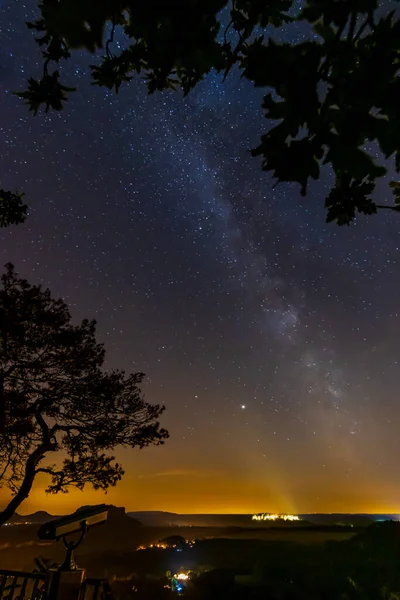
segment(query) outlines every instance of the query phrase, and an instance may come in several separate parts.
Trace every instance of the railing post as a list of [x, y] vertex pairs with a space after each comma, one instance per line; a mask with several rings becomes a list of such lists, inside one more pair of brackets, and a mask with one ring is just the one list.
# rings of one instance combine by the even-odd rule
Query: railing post
[[85, 577], [85, 570], [81, 569], [77, 569], [69, 571], [66, 571], [54, 569], [49, 569], [49, 578], [46, 598], [49, 600], [79, 600], [81, 590]]

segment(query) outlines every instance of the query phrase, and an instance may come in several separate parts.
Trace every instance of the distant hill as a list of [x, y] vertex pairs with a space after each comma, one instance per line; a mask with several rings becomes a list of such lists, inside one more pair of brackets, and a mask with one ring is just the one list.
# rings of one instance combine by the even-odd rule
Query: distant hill
[[[137, 527], [141, 525], [140, 521], [134, 518], [134, 514], [127, 515], [124, 507], [117, 507], [113, 505], [108, 505], [108, 523], [114, 526], [124, 524], [130, 529], [133, 525]], [[42, 524], [55, 519], [61, 518], [63, 515], [52, 515], [45, 511], [38, 511], [34, 513], [26, 515], [20, 515], [16, 512], [9, 522], [16, 523], [24, 523], [28, 522], [32, 524]], [[76, 510], [74, 514], [82, 510], [96, 506], [97, 505], [85, 505]]]
[[252, 514], [202, 514], [181, 514], [159, 511], [137, 511], [127, 513], [129, 517], [139, 520], [144, 526], [161, 527], [222, 527], [269, 528], [278, 526], [288, 528], [294, 528], [308, 524], [319, 526], [333, 526], [340, 525], [344, 526], [365, 527], [371, 524], [379, 521], [400, 520], [399, 515], [346, 514], [298, 514], [302, 522], [290, 522], [252, 521]]
[[[124, 507], [117, 507], [113, 505], [106, 505], [108, 509], [108, 514], [107, 521], [105, 525], [106, 526], [108, 525], [112, 527], [124, 527], [129, 529], [127, 530], [132, 530], [132, 527], [141, 527], [141, 522], [137, 519], [128, 515]], [[89, 506], [82, 506], [76, 513], [87, 508], [92, 508], [93, 504]]]
[[146, 526], [171, 526], [175, 525], [177, 521], [182, 516], [176, 513], [160, 511], [138, 511], [136, 512], [128, 512], [127, 514], [128, 516], [137, 520], [141, 523]]
[[[136, 526], [140, 525], [155, 527], [244, 527], [262, 528], [274, 526], [272, 522], [252, 521], [252, 515], [248, 514], [235, 515], [231, 514], [181, 514], [164, 511], [133, 511], [126, 513], [124, 508], [120, 508], [109, 505], [109, 522], [121, 523], [124, 521], [127, 527], [131, 527], [134, 520]], [[375, 522], [392, 520], [399, 521], [400, 517], [395, 515], [347, 514], [302, 514], [298, 515], [302, 520], [304, 526], [304, 521], [316, 525], [350, 525], [364, 527]], [[52, 515], [45, 511], [39, 511], [29, 515], [14, 514], [10, 522], [17, 523], [29, 522], [33, 524], [41, 524], [60, 517], [57, 515]], [[286, 526], [294, 526], [289, 522]], [[282, 525], [280, 522], [274, 525]]]
[[34, 524], [41, 524], [59, 517], [50, 514], [45, 511], [38, 511], [34, 513], [27, 515], [20, 515], [16, 512], [10, 520], [10, 522], [15, 523], [23, 523], [28, 522]]
[[379, 547], [381, 552], [387, 552], [396, 555], [400, 552], [400, 521], [383, 521], [381, 522], [377, 522], [367, 528], [351, 539], [351, 544], [361, 549], [375, 548]]

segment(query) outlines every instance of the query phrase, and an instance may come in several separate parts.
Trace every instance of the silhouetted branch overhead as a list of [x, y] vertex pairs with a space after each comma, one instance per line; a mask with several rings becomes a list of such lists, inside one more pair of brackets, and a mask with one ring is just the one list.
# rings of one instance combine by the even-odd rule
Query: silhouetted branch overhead
[[[374, 214], [382, 206], [373, 199], [376, 180], [386, 175], [386, 159], [394, 157], [396, 171], [400, 171], [400, 79], [400, 24], [394, 12], [384, 15], [379, 11], [378, 0], [327, 2], [308, 0], [298, 14], [294, 0], [275, 0], [268, 2], [257, 0], [212, 0], [148, 2], [106, 0], [101, 2], [62, 0], [42, 0], [39, 4], [40, 18], [28, 25], [38, 36], [36, 40], [43, 53], [43, 75], [41, 80], [29, 79], [27, 89], [19, 94], [35, 114], [40, 108], [61, 110], [73, 88], [62, 84], [58, 70], [51, 71], [52, 66], [71, 58], [74, 51], [83, 49], [97, 56], [88, 76], [92, 83], [117, 92], [138, 74], [144, 80], [150, 93], [161, 90], [180, 89], [187, 95], [212, 69], [225, 78], [235, 65], [241, 75], [266, 91], [262, 107], [269, 124], [253, 154], [262, 158], [262, 170], [269, 171], [276, 182], [296, 182], [304, 196], [310, 179], [319, 179], [322, 165], [329, 165], [336, 178], [326, 200], [327, 220], [349, 225], [357, 213]], [[308, 27], [309, 39], [282, 43], [277, 41], [284, 26], [295, 21]], [[377, 142], [381, 152], [380, 160], [365, 149], [372, 140]], [[116, 43], [117, 34], [123, 33], [126, 42], [122, 47]]]

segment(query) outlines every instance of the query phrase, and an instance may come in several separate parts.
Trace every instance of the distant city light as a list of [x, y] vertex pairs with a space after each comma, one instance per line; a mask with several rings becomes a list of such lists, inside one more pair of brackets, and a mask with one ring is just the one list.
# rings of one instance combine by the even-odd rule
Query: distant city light
[[189, 579], [189, 575], [188, 571], [187, 573], [181, 571], [173, 576], [171, 580], [171, 587], [172, 591], [177, 592], [178, 594], [182, 593]]
[[[162, 541], [155, 543], [151, 543], [147, 545], [141, 545], [136, 548], [139, 552], [141, 550], [156, 549], [169, 550], [174, 549], [178, 552], [182, 552], [182, 548], [177, 546], [177, 544], [168, 544]], [[185, 540], [184, 545], [189, 548], [192, 548], [195, 543], [195, 540]]]
[[175, 545], [171, 546], [167, 546], [166, 544], [160, 543], [156, 543], [154, 544], [150, 544], [146, 546], [141, 546], [137, 547], [137, 550], [142, 550], [151, 549], [155, 548], [160, 549], [175, 548], [176, 546]]
[[300, 521], [300, 518], [298, 516], [289, 514], [282, 514], [264, 513], [260, 513], [252, 516], [252, 520], [257, 521], [274, 521], [278, 520], [291, 521]]
[[246, 409], [246, 405], [244, 404], [242, 404], [241, 407], [242, 410], [245, 410]]

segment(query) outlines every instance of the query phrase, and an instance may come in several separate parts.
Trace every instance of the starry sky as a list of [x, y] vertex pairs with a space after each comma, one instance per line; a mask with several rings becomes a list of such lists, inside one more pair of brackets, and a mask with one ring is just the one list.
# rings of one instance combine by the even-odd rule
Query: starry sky
[[[285, 511], [304, 512], [400, 512], [398, 375], [400, 342], [400, 221], [388, 214], [358, 219], [351, 228], [325, 224], [323, 202], [332, 179], [328, 170], [303, 199], [296, 185], [285, 184], [273, 189], [270, 177], [249, 154], [267, 125], [260, 109], [262, 93], [233, 73], [225, 83], [213, 73], [186, 98], [171, 91], [150, 96], [139, 78], [115, 94], [88, 84], [86, 75], [90, 57], [78, 54], [63, 72], [65, 82], [80, 85], [63, 112], [33, 117], [13, 92], [23, 88], [28, 76], [39, 76], [40, 54], [24, 22], [34, 17], [35, 1], [0, 0], [1, 57], [0, 68], [1, 187], [25, 191], [31, 210], [26, 224], [0, 231], [0, 263], [13, 262], [20, 275], [47, 286], [70, 305], [74, 319], [97, 318], [99, 339], [107, 346], [107, 366], [146, 372], [145, 391], [148, 401], [167, 405], [162, 423], [172, 435], [164, 447], [119, 452], [127, 473], [122, 483], [106, 495], [88, 491], [48, 497], [44, 493], [46, 480], [39, 480], [22, 512], [44, 509], [60, 514], [87, 503], [111, 502], [135, 510], [164, 510], [189, 513]], [[388, 198], [384, 183], [377, 191], [380, 202]], [[301, 30], [291, 30], [291, 39], [301, 38]]]

